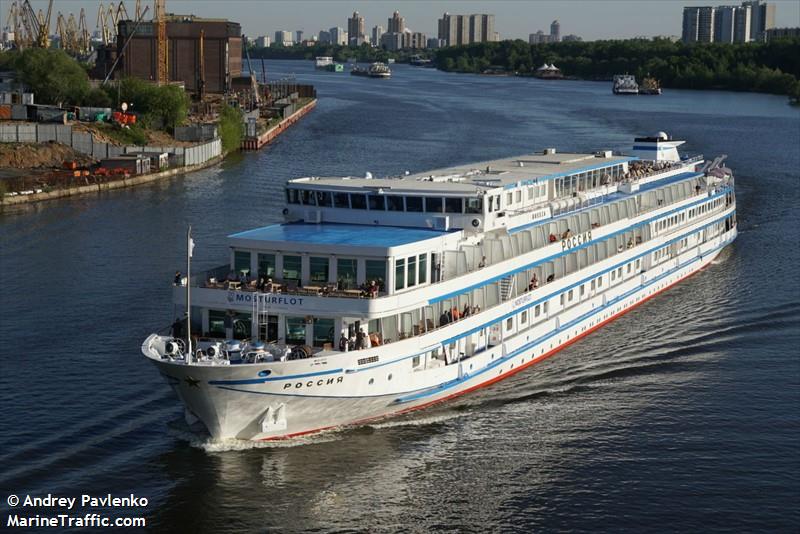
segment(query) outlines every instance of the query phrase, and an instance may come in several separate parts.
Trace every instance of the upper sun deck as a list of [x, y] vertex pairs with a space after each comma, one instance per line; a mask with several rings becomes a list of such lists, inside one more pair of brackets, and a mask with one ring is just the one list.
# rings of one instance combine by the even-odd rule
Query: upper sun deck
[[307, 177], [289, 180], [288, 187], [309, 187], [316, 190], [360, 190], [422, 195], [435, 193], [444, 195], [469, 196], [499, 188], [510, 189], [515, 187], [554, 179], [565, 176], [604, 168], [638, 159], [630, 156], [613, 155], [609, 150], [595, 153], [559, 153], [552, 149], [547, 149], [542, 152], [449, 167], [394, 177], [375, 178], [367, 177]]
[[295, 250], [324, 253], [341, 254], [345, 251], [362, 255], [390, 255], [395, 251], [411, 246], [426, 246], [426, 243], [454, 233], [454, 231], [444, 231], [427, 228], [418, 228], [330, 223], [319, 224], [301, 223], [284, 223], [248, 230], [228, 236], [231, 246], [241, 248], [260, 249]]

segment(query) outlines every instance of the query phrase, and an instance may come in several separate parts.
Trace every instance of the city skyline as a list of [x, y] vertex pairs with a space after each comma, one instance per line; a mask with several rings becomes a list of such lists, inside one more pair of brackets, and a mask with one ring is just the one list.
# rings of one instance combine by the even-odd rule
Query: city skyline
[[[306, 38], [333, 27], [347, 28], [347, 19], [356, 11], [365, 18], [365, 27], [384, 26], [394, 11], [399, 11], [410, 31], [424, 33], [429, 36], [437, 36], [437, 22], [445, 12], [460, 14], [490, 13], [495, 15], [495, 28], [501, 39], [521, 39], [527, 41], [530, 34], [549, 27], [551, 21], [560, 20], [562, 34], [577, 34], [587, 40], [669, 35], [681, 36], [683, 7], [716, 5], [703, 0], [643, 1], [636, 4], [645, 9], [631, 9], [632, 0], [618, 0], [600, 1], [576, 0], [569, 2], [545, 1], [498, 1], [492, 2], [462, 1], [364, 1], [314, 0], [302, 1], [274, 0], [267, 2], [232, 0], [225, 3], [181, 0], [168, 0], [167, 12], [214, 18], [224, 18], [241, 23], [243, 33], [254, 39], [259, 36], [274, 36], [276, 31], [304, 31]], [[780, 28], [800, 26], [800, 3], [793, 0], [772, 0], [776, 7], [775, 25]], [[60, 0], [54, 4], [54, 10], [67, 14], [85, 9], [90, 31], [94, 30], [97, 3], [89, 0]], [[35, 9], [47, 7], [43, 0], [31, 0]], [[6, 25], [7, 10], [0, 11], [0, 27]], [[129, 13], [133, 8], [133, 1], [126, 3]], [[299, 4], [306, 5], [306, 9], [297, 9]]]

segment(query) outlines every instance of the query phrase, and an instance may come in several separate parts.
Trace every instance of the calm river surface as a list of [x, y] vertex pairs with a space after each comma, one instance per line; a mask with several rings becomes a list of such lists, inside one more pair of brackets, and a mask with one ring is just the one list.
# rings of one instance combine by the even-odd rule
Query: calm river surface
[[[295, 73], [298, 80], [318, 85], [319, 107], [262, 152], [233, 156], [216, 168], [140, 188], [41, 204], [23, 211], [0, 213], [0, 402], [0, 511], [6, 528], [7, 494], [134, 494], [149, 498], [148, 507], [123, 514], [146, 516], [149, 529], [201, 532], [453, 531], [797, 531], [800, 526], [800, 208], [800, 110], [790, 108], [783, 96], [667, 90], [661, 97], [613, 97], [610, 84], [460, 75], [396, 65], [392, 80], [376, 80], [314, 71], [312, 62], [267, 62], [271, 79]], [[210, 444], [191, 439], [180, 431], [181, 405], [138, 349], [146, 335], [172, 321], [171, 274], [183, 265], [185, 226], [195, 226], [195, 269], [211, 268], [227, 257], [224, 235], [281, 220], [284, 180], [302, 175], [391, 174], [514, 155], [551, 146], [564, 150], [629, 149], [634, 136], [660, 130], [687, 140], [685, 151], [727, 155], [737, 177], [739, 238], [711, 267], [538, 366], [458, 401], [405, 418], [276, 445]]]

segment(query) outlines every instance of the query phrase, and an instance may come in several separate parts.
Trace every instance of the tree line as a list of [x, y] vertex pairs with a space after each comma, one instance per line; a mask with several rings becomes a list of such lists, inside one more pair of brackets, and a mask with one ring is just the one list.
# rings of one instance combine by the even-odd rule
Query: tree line
[[401, 63], [409, 61], [411, 57], [416, 56], [431, 58], [433, 53], [427, 50], [414, 50], [410, 49], [391, 51], [378, 47], [374, 47], [367, 43], [356, 46], [325, 44], [317, 43], [311, 46], [300, 44], [285, 46], [279, 43], [274, 43], [268, 47], [256, 47], [251, 45], [248, 49], [251, 58], [309, 60], [322, 56], [333, 57], [334, 61], [345, 62], [349, 59], [354, 59], [359, 62], [387, 62], [390, 58]]
[[616, 74], [635, 74], [639, 80], [647, 76], [656, 77], [664, 87], [695, 89], [713, 89], [766, 92], [800, 97], [800, 38], [781, 39], [766, 43], [702, 43], [686, 44], [661, 38], [642, 39], [547, 43], [532, 45], [520, 40], [473, 44], [464, 46], [443, 48], [436, 52], [435, 61], [438, 68], [447, 71], [471, 73], [481, 73], [489, 69], [500, 69], [520, 75], [532, 75], [538, 67], [545, 63], [555, 64], [568, 77], [591, 80], [609, 80]]

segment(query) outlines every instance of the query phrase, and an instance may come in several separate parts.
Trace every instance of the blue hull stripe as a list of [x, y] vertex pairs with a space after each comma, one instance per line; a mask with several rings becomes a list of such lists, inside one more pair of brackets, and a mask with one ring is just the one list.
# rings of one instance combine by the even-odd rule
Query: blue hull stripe
[[[703, 259], [699, 256], [687, 261], [673, 269], [655, 278], [644, 286], [640, 286], [621, 295], [601, 306], [569, 322], [550, 333], [544, 335], [526, 344], [507, 355], [491, 363], [485, 367], [471, 374], [466, 374], [460, 379], [452, 380], [420, 392], [396, 399], [395, 403], [406, 403], [432, 396], [452, 388], [465, 381], [485, 373], [504, 363], [537, 345], [554, 337], [578, 324], [593, 315], [598, 314], [634, 294], [660, 281], [685, 267]], [[726, 241], [721, 245], [705, 254], [711, 254], [727, 246], [732, 241]]]

